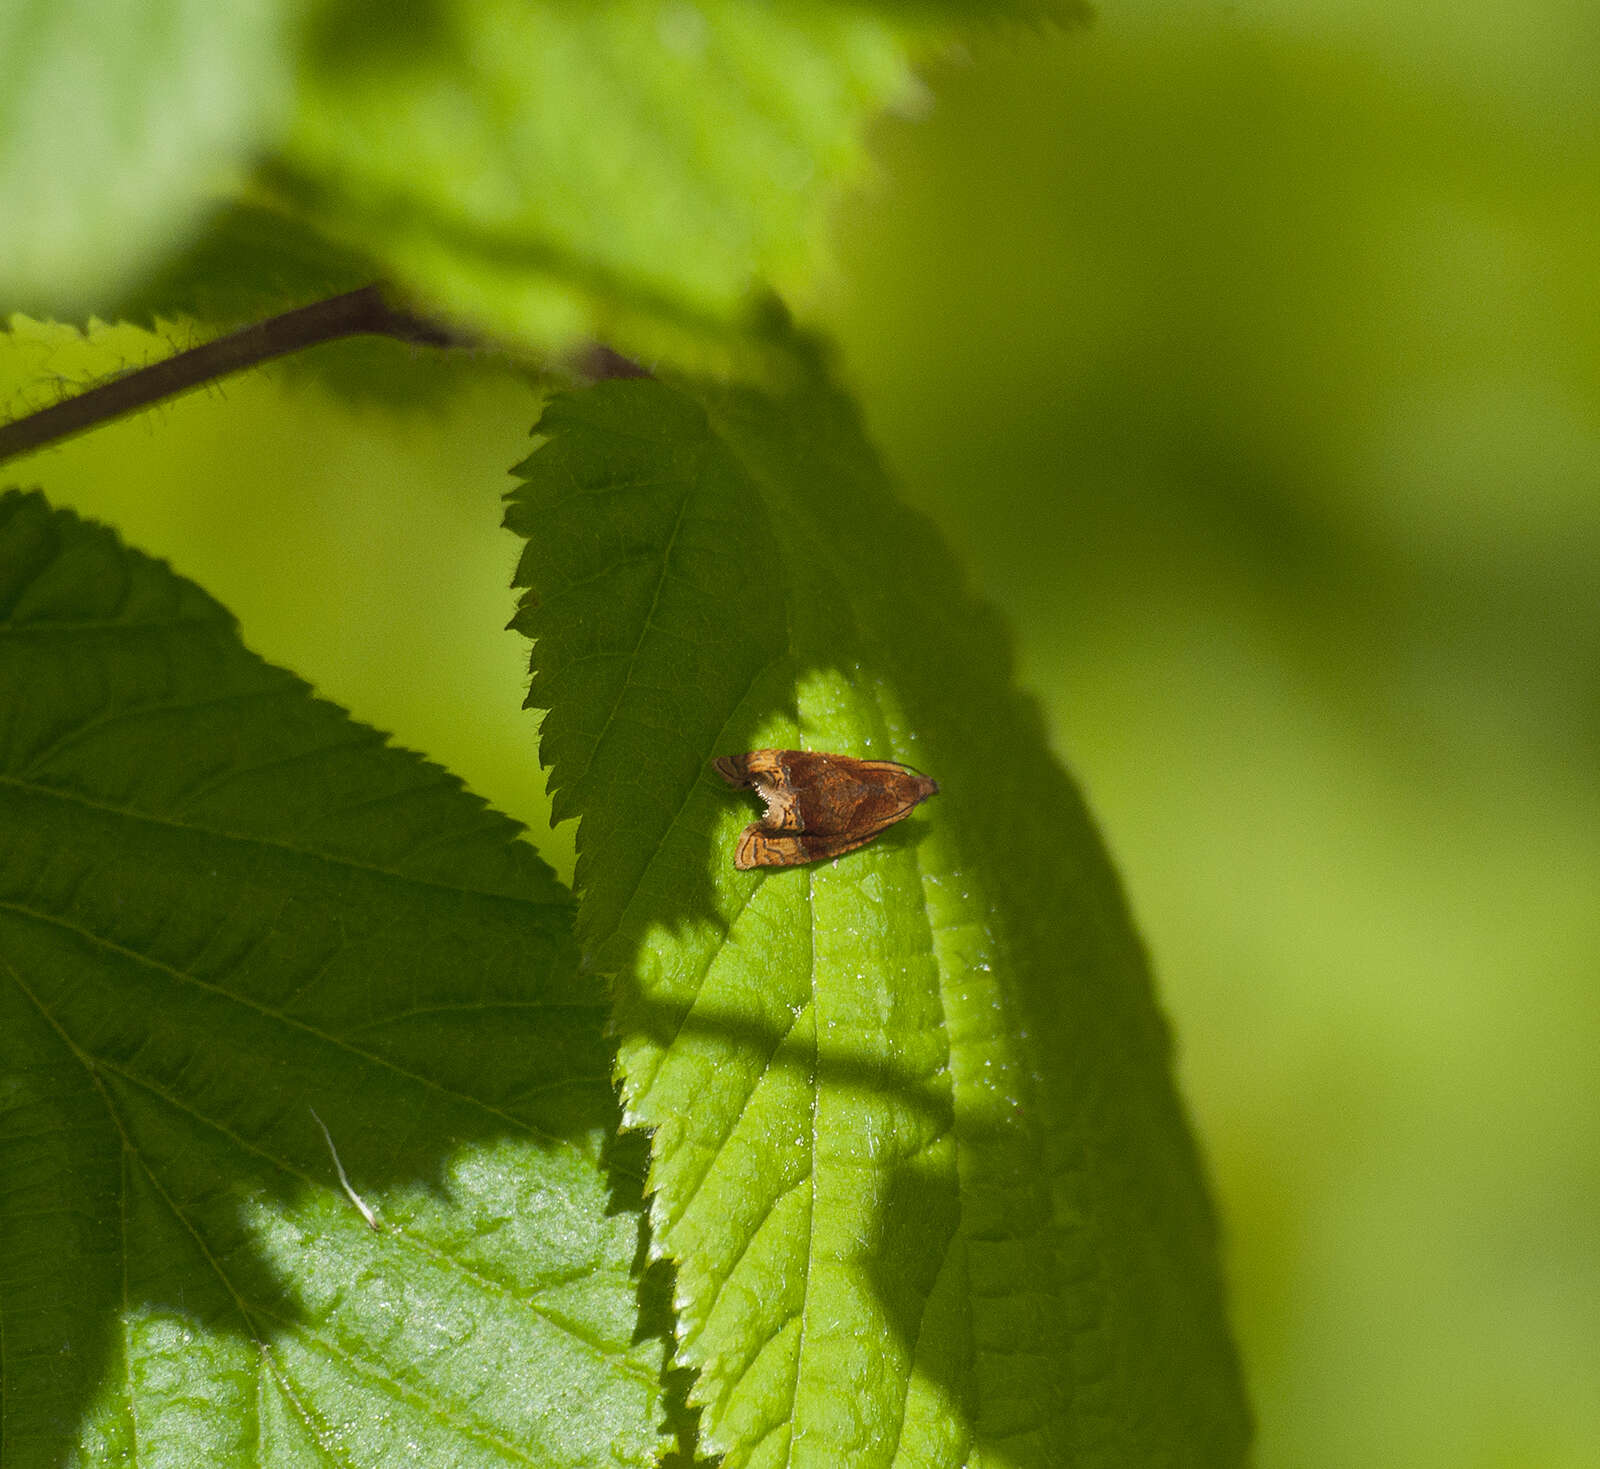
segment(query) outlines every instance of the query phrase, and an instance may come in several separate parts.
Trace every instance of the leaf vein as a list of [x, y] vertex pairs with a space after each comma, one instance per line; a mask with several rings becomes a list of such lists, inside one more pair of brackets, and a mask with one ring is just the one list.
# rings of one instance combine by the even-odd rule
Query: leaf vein
[[606, 736], [620, 709], [631, 682], [632, 672], [647, 638], [653, 629], [653, 621], [667, 577], [672, 555], [690, 503], [698, 486], [692, 482], [683, 491], [670, 533], [661, 554], [661, 566], [651, 603], [641, 623], [640, 632], [630, 655], [622, 686], [611, 701], [611, 705], [591, 748], [584, 770], [576, 777], [574, 783], [580, 783], [587, 779]]
[[55, 739], [32, 753], [22, 774], [24, 778], [33, 778], [43, 762], [95, 734], [124, 723], [132, 723], [151, 716], [169, 713], [186, 713], [263, 700], [302, 696], [303, 690], [287, 685], [241, 692], [199, 700], [147, 704], [116, 710], [71, 726]]
[[[488, 890], [409, 874], [390, 867], [362, 861], [264, 835], [233, 832], [192, 822], [177, 821], [157, 814], [94, 799], [77, 792], [6, 774], [0, 774], [0, 784], [49, 799], [54, 799], [134, 823], [250, 847], [273, 850], [347, 871], [360, 872], [424, 889], [513, 904], [520, 908], [564, 909], [570, 906], [565, 899], [547, 900], [510, 896]], [[515, 841], [509, 834], [504, 846], [514, 847]]]
[[[792, 1424], [798, 1407], [800, 1381], [804, 1374], [804, 1363], [809, 1333], [809, 1318], [806, 1308], [815, 1279], [816, 1223], [817, 1136], [820, 1087], [813, 1065], [811, 1092], [810, 1134], [811, 1142], [809, 1176], [812, 1188], [806, 1223], [806, 1257], [800, 1311], [800, 1332], [789, 1396], [791, 1431], [784, 1464], [792, 1467], [796, 1433]], [[817, 973], [815, 931], [815, 868], [806, 869], [807, 885], [807, 932], [809, 948], [808, 971], [810, 975], [812, 996], [809, 1008], [813, 1022], [813, 1057], [816, 1051], [818, 1024], [816, 982]]]
[[214, 984], [113, 941], [76, 923], [11, 902], [0, 901], [0, 909], [72, 933], [93, 947], [120, 956], [219, 999], [316, 1040], [384, 1072], [494, 1116], [563, 1150], [577, 1151], [574, 1144], [546, 1132], [485, 1101], [406, 1068], [381, 1055], [351, 1044], [345, 1039]]

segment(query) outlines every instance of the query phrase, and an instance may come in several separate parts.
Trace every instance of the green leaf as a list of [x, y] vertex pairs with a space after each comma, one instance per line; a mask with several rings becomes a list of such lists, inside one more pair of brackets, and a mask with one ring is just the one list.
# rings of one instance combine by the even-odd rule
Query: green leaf
[[287, 309], [317, 277], [388, 279], [424, 310], [541, 355], [599, 338], [650, 360], [667, 351], [721, 362], [749, 351], [749, 309], [758, 289], [804, 290], [825, 264], [828, 208], [864, 165], [863, 129], [882, 109], [918, 96], [909, 65], [963, 22], [1077, 13], [1075, 4], [1002, 0], [801, 0], [778, 7], [763, 0], [589, 0], [442, 0], [396, 5], [301, 4], [301, 0], [162, 0], [134, 7], [101, 0], [28, 0], [0, 9], [7, 84], [0, 92], [0, 312], [82, 321], [126, 307], [136, 320], [176, 304], [214, 324]]
[[151, 328], [159, 321], [183, 317], [221, 328], [235, 328], [310, 302], [369, 285], [379, 278], [382, 270], [372, 258], [334, 246], [299, 219], [255, 203], [235, 205], [215, 213], [199, 236], [119, 300], [111, 316]]
[[285, 47], [286, 18], [300, 7], [285, 0], [34, 0], [8, 0], [0, 9], [0, 52], [5, 72], [0, 91], [0, 319], [15, 310], [70, 319], [105, 309], [123, 286], [196, 229], [222, 173], [235, 168], [275, 132], [286, 114], [291, 71]]
[[744, 316], [758, 283], [794, 284], [818, 265], [825, 210], [837, 186], [862, 167], [861, 131], [872, 115], [910, 90], [906, 30], [858, 5], [715, 0], [695, 5], [643, 0], [451, 0], [434, 6], [328, 8], [307, 52], [300, 109], [277, 180], [329, 233], [382, 260], [394, 280], [439, 311], [546, 350], [592, 336], [643, 353], [728, 337]]
[[[303, 220], [254, 203], [221, 210], [198, 239], [122, 298], [108, 316], [154, 329], [182, 318], [216, 330], [231, 329], [376, 282], [383, 273], [378, 261], [332, 244]], [[444, 354], [385, 337], [365, 335], [331, 341], [281, 359], [274, 369], [288, 382], [307, 378], [347, 402], [378, 404], [412, 414], [444, 404], [465, 380], [506, 371], [508, 357], [485, 346]]]
[[[507, 519], [528, 540], [517, 581], [531, 588], [517, 622], [535, 640], [531, 703], [548, 709], [542, 741], [560, 814], [579, 814], [580, 937], [589, 963], [614, 973], [626, 1120], [653, 1129], [653, 1244], [677, 1261], [680, 1357], [696, 1371], [704, 1444], [735, 1465], [1238, 1465], [1248, 1419], [1223, 1315], [1211, 1211], [1170, 1076], [1169, 1044], [1120, 892], [1080, 799], [1050, 753], [1035, 706], [1012, 688], [1004, 628], [968, 594], [936, 534], [896, 503], [849, 407], [811, 366], [785, 395], [678, 391], [655, 381], [617, 381], [551, 402]], [[706, 768], [710, 758], [766, 745], [901, 759], [937, 777], [942, 793], [875, 842], [842, 859], [805, 868], [739, 873], [730, 862], [737, 832], [755, 813]]]
[[9, 1465], [647, 1465], [662, 1445], [661, 1341], [636, 1339], [638, 1303], [630, 1271], [641, 1221], [599, 1156], [617, 1121], [594, 986], [574, 968], [570, 898], [515, 830], [436, 767], [399, 750], [242, 648], [229, 616], [196, 587], [33, 495], [0, 497], [0, 1203], [0, 1316], [4, 1347], [0, 1458]]

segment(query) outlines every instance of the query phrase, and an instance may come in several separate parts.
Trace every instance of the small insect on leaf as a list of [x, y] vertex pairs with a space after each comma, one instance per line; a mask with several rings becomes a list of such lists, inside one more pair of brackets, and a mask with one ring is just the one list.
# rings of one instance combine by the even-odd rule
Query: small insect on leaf
[[741, 832], [734, 858], [736, 869], [800, 865], [841, 855], [865, 844], [940, 789], [934, 780], [896, 762], [863, 760], [841, 755], [791, 750], [764, 749], [713, 760], [714, 769], [732, 786], [753, 788], [766, 804], [764, 816]]

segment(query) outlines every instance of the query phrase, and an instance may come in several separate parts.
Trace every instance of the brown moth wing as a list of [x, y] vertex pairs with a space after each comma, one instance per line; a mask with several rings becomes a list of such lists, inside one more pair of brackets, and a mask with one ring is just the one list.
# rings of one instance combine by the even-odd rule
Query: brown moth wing
[[785, 751], [777, 753], [799, 810], [801, 824], [796, 830], [813, 833], [847, 834], [867, 829], [873, 833], [903, 816], [938, 789], [934, 781], [897, 762], [860, 760], [852, 757], [814, 752]]
[[801, 852], [799, 835], [775, 835], [769, 832], [759, 823], [753, 823], [742, 831], [735, 851], [734, 864], [737, 870], [749, 870], [762, 867], [777, 867], [803, 864], [808, 860]]
[[866, 844], [881, 832], [882, 826], [866, 832], [833, 835], [813, 834], [772, 834], [758, 823], [748, 826], [742, 833], [736, 849], [734, 864], [738, 870], [802, 865], [841, 855]]
[[901, 816], [939, 790], [936, 782], [908, 767], [892, 761], [865, 760], [819, 752], [765, 749], [715, 760], [712, 764], [729, 784], [754, 788], [768, 805], [763, 824], [771, 831], [816, 832], [847, 832], [866, 824], [876, 828]]
[[792, 784], [780, 758], [793, 752], [763, 749], [736, 756], [723, 757], [713, 761], [713, 766], [731, 786], [753, 788], [767, 805], [760, 827], [772, 831], [804, 831]]
[[907, 766], [891, 761], [858, 761], [850, 760], [850, 774], [866, 786], [869, 793], [857, 806], [852, 826], [870, 821], [875, 832], [903, 818], [918, 805], [939, 791], [937, 782]]
[[767, 804], [765, 815], [742, 832], [735, 855], [735, 867], [746, 870], [757, 867], [798, 865], [837, 856], [861, 846], [939, 790], [935, 781], [897, 762], [864, 760], [819, 752], [765, 749], [714, 760], [714, 767], [730, 785], [753, 787]]

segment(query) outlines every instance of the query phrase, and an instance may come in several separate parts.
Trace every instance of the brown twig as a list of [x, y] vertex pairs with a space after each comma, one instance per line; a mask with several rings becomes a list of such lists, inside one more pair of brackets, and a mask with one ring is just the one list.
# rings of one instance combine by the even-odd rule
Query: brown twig
[[421, 345], [442, 346], [462, 345], [462, 340], [436, 325], [389, 305], [375, 284], [267, 319], [124, 375], [81, 394], [0, 427], [0, 463], [61, 440], [243, 369], [331, 340], [357, 335], [384, 335]]

